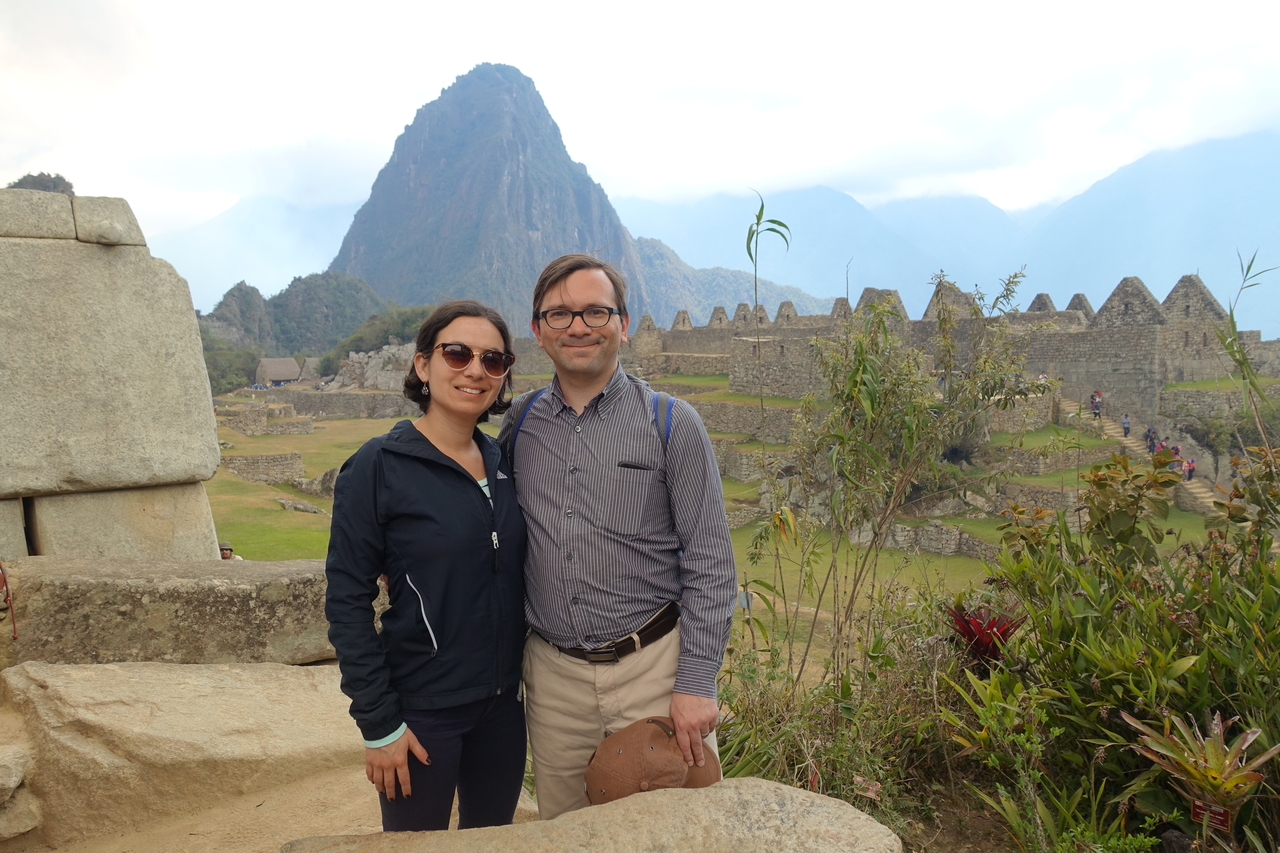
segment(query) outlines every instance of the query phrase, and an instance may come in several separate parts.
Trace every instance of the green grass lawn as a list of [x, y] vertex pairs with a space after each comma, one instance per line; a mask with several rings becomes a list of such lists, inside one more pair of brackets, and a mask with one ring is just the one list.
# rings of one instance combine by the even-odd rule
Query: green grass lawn
[[[997, 432], [991, 434], [991, 445], [1014, 445], [1026, 450], [1034, 450], [1046, 446], [1059, 439], [1055, 432], [1055, 426], [1047, 425], [1036, 430], [1022, 434], [1020, 444], [1017, 436], [1009, 433]], [[1073, 430], [1060, 428], [1056, 429], [1062, 440], [1073, 444], [1078, 443], [1085, 448], [1091, 448], [1108, 445], [1120, 446], [1119, 442], [1110, 438], [1098, 438]]]
[[[695, 401], [708, 402], [727, 402], [746, 405], [751, 404], [759, 405], [760, 400], [759, 396], [734, 392], [725, 389], [718, 389], [691, 395], [687, 399]], [[764, 396], [764, 403], [765, 407], [791, 409], [798, 408], [801, 404], [801, 400], [795, 398]]]
[[[987, 573], [980, 561], [969, 557], [926, 554], [913, 555], [896, 549], [883, 549], [876, 564], [877, 577], [882, 581], [892, 578], [908, 586], [939, 585], [950, 591], [958, 591], [982, 582]], [[759, 565], [751, 565], [748, 555], [750, 544], [757, 527], [753, 525], [730, 531], [740, 580], [759, 579], [771, 584], [775, 583], [775, 571], [772, 556], [766, 556]], [[782, 551], [781, 581], [794, 603], [794, 592], [800, 588], [802, 569], [794, 560], [795, 548], [785, 546]], [[830, 562], [830, 550], [823, 544], [821, 555], [814, 563], [818, 580], [825, 576]], [[800, 601], [803, 606], [813, 606], [816, 600], [814, 594], [807, 592], [801, 595]], [[860, 549], [854, 548], [850, 556], [860, 553]], [[830, 594], [825, 606], [830, 606]], [[823, 535], [819, 541], [827, 541]]]
[[352, 419], [316, 422], [316, 431], [306, 435], [279, 435], [245, 436], [226, 427], [218, 427], [218, 437], [235, 445], [234, 449], [225, 451], [226, 455], [252, 455], [302, 453], [305, 472], [308, 478], [317, 476], [330, 468], [339, 466], [357, 450], [369, 438], [386, 433], [400, 419]]
[[[1240, 389], [1240, 375], [1235, 376], [1169, 384], [1164, 386], [1164, 390], [1201, 390], [1224, 391], [1235, 391]], [[1258, 383], [1265, 388], [1280, 383], [1280, 378], [1261, 376]]]
[[331, 511], [332, 501], [303, 494], [292, 488], [246, 481], [220, 468], [214, 478], [205, 484], [219, 540], [231, 541], [237, 555], [249, 560], [280, 560], [324, 558], [328, 545], [330, 516], [297, 512], [285, 509], [272, 499], [278, 497], [304, 501]]

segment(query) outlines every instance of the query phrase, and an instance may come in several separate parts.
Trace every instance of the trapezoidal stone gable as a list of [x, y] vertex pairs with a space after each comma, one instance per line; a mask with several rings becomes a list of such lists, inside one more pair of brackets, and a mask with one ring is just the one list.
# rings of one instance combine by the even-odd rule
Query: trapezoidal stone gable
[[1108, 328], [1162, 325], [1166, 324], [1166, 317], [1158, 302], [1139, 278], [1131, 276], [1123, 278], [1091, 320], [1090, 328]]
[[883, 289], [866, 287], [859, 298], [855, 311], [861, 312], [865, 307], [877, 304], [887, 303], [889, 308], [904, 320], [909, 319], [899, 293], [897, 289]]
[[1223, 321], [1228, 317], [1221, 305], [1204, 284], [1198, 275], [1183, 275], [1162, 303], [1162, 308], [1168, 320], [1192, 320], [1202, 322], [1215, 323]]
[[1087, 297], [1081, 293], [1076, 293], [1071, 299], [1066, 308], [1067, 311], [1078, 311], [1083, 315], [1086, 320], [1091, 320], [1096, 313]]
[[1046, 293], [1039, 293], [1032, 301], [1026, 310], [1028, 313], [1033, 312], [1051, 312], [1056, 313], [1056, 308], [1051, 297]]
[[961, 290], [955, 284], [948, 282], [940, 282], [937, 286], [922, 317], [923, 321], [938, 321], [939, 305], [946, 304], [956, 316], [969, 316], [969, 311], [977, 304], [974, 296]]

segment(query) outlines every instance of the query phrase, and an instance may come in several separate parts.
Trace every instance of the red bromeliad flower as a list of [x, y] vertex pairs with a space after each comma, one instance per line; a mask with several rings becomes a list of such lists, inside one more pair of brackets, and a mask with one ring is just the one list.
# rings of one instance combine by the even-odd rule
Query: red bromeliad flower
[[958, 640], [963, 642], [970, 654], [979, 661], [986, 662], [1001, 659], [1003, 646], [1007, 641], [1026, 620], [1026, 616], [1015, 618], [984, 606], [970, 610], [958, 604], [942, 608], [952, 620], [951, 625]]

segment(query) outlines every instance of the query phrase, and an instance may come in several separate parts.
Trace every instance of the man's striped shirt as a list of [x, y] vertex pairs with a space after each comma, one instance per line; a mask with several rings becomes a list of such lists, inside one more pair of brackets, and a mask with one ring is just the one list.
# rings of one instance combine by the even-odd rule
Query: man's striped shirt
[[[687, 401], [673, 400], [669, 441], [665, 446], [658, 429], [666, 430], [666, 411], [660, 412], [661, 425], [654, 425], [653, 392], [646, 383], [625, 373], [619, 366], [605, 388], [578, 414], [564, 402], [558, 379], [526, 410], [521, 399], [507, 413], [498, 440], [511, 457], [518, 497], [528, 525], [528, 553], [525, 566], [527, 619], [537, 632], [555, 645], [593, 648], [633, 633], [669, 601], [681, 601], [681, 649], [675, 691], [712, 697], [731, 625], [736, 588], [736, 572], [717, 465], [703, 423]], [[523, 416], [513, 447], [511, 437]]]

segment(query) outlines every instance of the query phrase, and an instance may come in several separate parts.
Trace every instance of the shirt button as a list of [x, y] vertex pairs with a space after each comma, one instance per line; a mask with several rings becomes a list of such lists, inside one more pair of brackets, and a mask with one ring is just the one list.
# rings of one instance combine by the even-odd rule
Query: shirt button
[[571, 466], [569, 469], [569, 473], [573, 474], [577, 473], [578, 468], [577, 470], [576, 466]]
[[566, 559], [567, 561], [571, 561], [573, 556], [571, 552], [566, 554]]
[[567, 509], [566, 514], [568, 517], [572, 517], [573, 513], [573, 511], [572, 510], [568, 510]]
[[581, 433], [581, 426], [579, 425], [577, 426], [575, 426], [575, 432]]
[[579, 600], [576, 596], [571, 599], [571, 603], [574, 605], [578, 605], [579, 604]]

